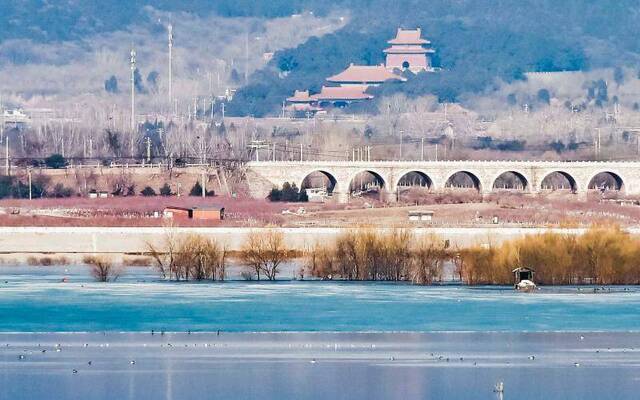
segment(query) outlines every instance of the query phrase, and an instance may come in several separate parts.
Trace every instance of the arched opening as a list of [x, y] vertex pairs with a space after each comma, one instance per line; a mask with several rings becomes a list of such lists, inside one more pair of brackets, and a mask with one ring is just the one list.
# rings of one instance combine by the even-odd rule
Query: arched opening
[[445, 188], [451, 189], [462, 190], [472, 190], [481, 191], [481, 184], [479, 178], [475, 175], [467, 171], [459, 171], [451, 175], [447, 180], [445, 184]]
[[499, 175], [495, 180], [493, 184], [493, 189], [496, 190], [521, 191], [527, 191], [529, 187], [529, 184], [526, 178], [522, 174], [515, 171], [508, 171]]
[[603, 193], [610, 191], [624, 191], [624, 182], [620, 176], [612, 172], [605, 171], [597, 174], [591, 179], [588, 185], [588, 189], [593, 190], [597, 190]]
[[357, 173], [352, 179], [349, 186], [349, 192], [352, 197], [372, 197], [382, 195], [385, 185], [385, 181], [378, 173], [368, 170]]
[[405, 69], [409, 69], [410, 67], [410, 63], [408, 61], [404, 61], [402, 64], [402, 68]]
[[326, 197], [331, 196], [337, 185], [337, 179], [331, 174], [325, 171], [317, 170], [319, 171], [313, 171], [304, 178], [300, 186], [301, 190], [305, 190], [308, 197], [319, 196], [323, 198]]
[[433, 183], [430, 177], [422, 171], [412, 171], [403, 175], [397, 183], [397, 192], [398, 200], [414, 203], [419, 203], [421, 198], [431, 190]]
[[541, 182], [540, 189], [547, 191], [563, 191], [573, 193], [577, 192], [577, 184], [574, 178], [569, 174], [563, 171], [554, 171], [547, 175]]

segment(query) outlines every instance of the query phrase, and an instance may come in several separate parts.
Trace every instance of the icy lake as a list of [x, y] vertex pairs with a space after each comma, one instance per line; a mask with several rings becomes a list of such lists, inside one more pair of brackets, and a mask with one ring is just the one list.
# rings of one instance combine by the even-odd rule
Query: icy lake
[[[511, 287], [415, 286], [402, 284], [292, 281], [269, 282], [179, 283], [160, 281], [152, 270], [140, 268], [111, 284], [94, 283], [82, 268], [5, 268], [0, 272], [0, 399], [283, 399], [599, 399], [603, 398], [636, 399], [640, 386], [640, 289], [636, 287], [546, 287], [533, 294], [515, 293]], [[504, 383], [504, 392], [494, 392], [495, 384]]]

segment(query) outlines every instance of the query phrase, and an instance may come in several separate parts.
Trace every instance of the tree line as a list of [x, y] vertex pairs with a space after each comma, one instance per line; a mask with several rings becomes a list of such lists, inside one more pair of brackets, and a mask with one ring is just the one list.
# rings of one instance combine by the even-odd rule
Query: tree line
[[[599, 226], [590, 229], [582, 235], [574, 235], [549, 232], [506, 241], [498, 245], [473, 246], [464, 248], [450, 246], [448, 241], [435, 235], [417, 236], [409, 229], [395, 229], [384, 231], [364, 228], [351, 230], [338, 236], [332, 241], [318, 242], [303, 254], [303, 266], [300, 270], [300, 278], [310, 277], [315, 279], [330, 280], [407, 282], [420, 285], [438, 284], [445, 279], [445, 264], [449, 263], [455, 276], [465, 285], [509, 285], [515, 283], [512, 270], [521, 266], [535, 270], [535, 283], [545, 285], [574, 285], [595, 284], [599, 285], [640, 284], [640, 238], [635, 237], [617, 227]], [[178, 281], [222, 281], [226, 279], [231, 252], [216, 239], [199, 235], [177, 235], [170, 229], [163, 244], [159, 246], [148, 244], [148, 251], [163, 278]], [[301, 253], [288, 249], [282, 232], [272, 229], [250, 232], [235, 257], [242, 267], [242, 277], [246, 280], [276, 280], [283, 265], [298, 260]], [[94, 270], [103, 265], [92, 260]], [[103, 278], [103, 273], [94, 272]]]
[[512, 270], [520, 266], [535, 270], [535, 282], [544, 285], [619, 284], [640, 284], [640, 240], [617, 227], [594, 227], [582, 235], [551, 233], [531, 235], [518, 239], [506, 241], [499, 245], [474, 246], [466, 248], [450, 248], [446, 241], [434, 236], [418, 237], [403, 229], [382, 233], [372, 230], [355, 230], [341, 235], [332, 243], [317, 244], [307, 255], [306, 270], [311, 276], [324, 279], [409, 281], [418, 284], [431, 284], [443, 280], [443, 263], [451, 263], [455, 274], [462, 283], [470, 285], [506, 285], [514, 283]]

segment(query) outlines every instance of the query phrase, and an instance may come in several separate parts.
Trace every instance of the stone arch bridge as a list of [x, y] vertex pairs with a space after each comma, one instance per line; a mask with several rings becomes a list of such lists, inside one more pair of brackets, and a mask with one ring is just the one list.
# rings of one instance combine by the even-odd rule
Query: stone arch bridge
[[507, 174], [520, 180], [518, 187], [521, 192], [535, 194], [545, 190], [543, 182], [549, 175], [560, 175], [569, 183], [571, 192], [579, 196], [594, 188], [594, 178], [606, 173], [614, 183], [610, 189], [616, 189], [627, 195], [640, 195], [640, 162], [596, 161], [301, 161], [267, 161], [265, 162], [248, 162], [247, 167], [247, 175], [254, 197], [264, 197], [272, 187], [281, 187], [285, 182], [294, 183], [301, 189], [306, 178], [313, 174], [323, 174], [331, 184], [332, 194], [342, 203], [348, 202], [353, 181], [360, 173], [367, 172], [374, 176], [378, 183], [382, 198], [388, 201], [395, 201], [402, 179], [409, 174], [420, 177], [433, 192], [446, 191], [454, 175], [463, 174], [470, 178], [475, 188], [482, 194], [487, 194], [499, 189], [495, 187], [497, 179]]

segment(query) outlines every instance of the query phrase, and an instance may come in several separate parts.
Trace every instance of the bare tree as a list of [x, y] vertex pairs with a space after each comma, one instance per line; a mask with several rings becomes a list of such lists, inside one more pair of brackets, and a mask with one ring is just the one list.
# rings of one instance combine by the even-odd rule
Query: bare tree
[[248, 236], [242, 248], [241, 259], [244, 264], [249, 267], [259, 280], [261, 273], [270, 280], [274, 280], [279, 272], [279, 268], [281, 264], [293, 258], [293, 253], [286, 249], [283, 234], [274, 230], [270, 230], [266, 232], [251, 232]]
[[113, 261], [105, 257], [95, 256], [88, 256], [83, 259], [84, 263], [91, 266], [91, 274], [97, 281], [102, 282], [113, 282], [117, 280], [121, 273], [121, 269], [114, 266]]
[[178, 236], [172, 226], [168, 226], [165, 235], [163, 246], [157, 248], [154, 244], [147, 242], [148, 255], [153, 258], [163, 278], [179, 280], [224, 280], [226, 276], [227, 248], [213, 239], [194, 234], [183, 237]]

